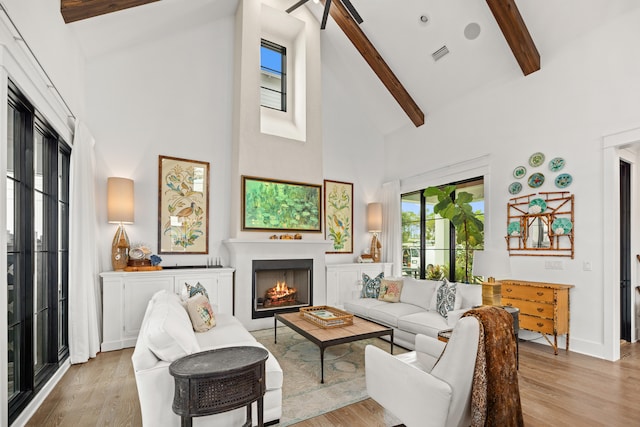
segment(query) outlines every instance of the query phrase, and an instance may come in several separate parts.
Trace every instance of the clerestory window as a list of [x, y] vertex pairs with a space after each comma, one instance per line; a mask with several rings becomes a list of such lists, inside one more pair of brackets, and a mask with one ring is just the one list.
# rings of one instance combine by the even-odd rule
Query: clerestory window
[[262, 39], [260, 53], [261, 77], [260, 90], [261, 106], [281, 111], [287, 111], [286, 94], [286, 48], [270, 41]]

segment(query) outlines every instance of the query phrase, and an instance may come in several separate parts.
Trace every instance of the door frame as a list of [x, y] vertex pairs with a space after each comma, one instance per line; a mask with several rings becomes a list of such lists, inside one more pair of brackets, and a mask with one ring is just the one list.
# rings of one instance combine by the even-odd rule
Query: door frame
[[[620, 359], [620, 290], [619, 286], [620, 272], [620, 251], [618, 238], [620, 231], [620, 159], [631, 163], [631, 192], [632, 196], [631, 205], [632, 219], [638, 211], [638, 198], [635, 184], [637, 176], [636, 167], [637, 163], [635, 155], [627, 148], [632, 147], [636, 148], [640, 147], [640, 128], [636, 128], [603, 137], [603, 250], [603, 330], [604, 358], [613, 361]], [[637, 244], [638, 226], [637, 221], [632, 221], [631, 228], [632, 254], [640, 252]], [[632, 316], [632, 342], [637, 340], [635, 328], [635, 316]], [[632, 286], [636, 283], [636, 268], [631, 268]], [[632, 307], [635, 308], [635, 292], [632, 292], [631, 301]]]

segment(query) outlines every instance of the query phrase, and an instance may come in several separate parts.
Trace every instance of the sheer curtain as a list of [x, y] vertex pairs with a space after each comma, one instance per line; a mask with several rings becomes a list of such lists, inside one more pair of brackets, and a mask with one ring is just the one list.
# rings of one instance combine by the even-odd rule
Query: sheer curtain
[[98, 268], [96, 208], [95, 197], [95, 160], [94, 149], [95, 141], [88, 129], [80, 120], [76, 120], [73, 147], [71, 155], [70, 180], [69, 285], [69, 342], [71, 363], [83, 363], [96, 356], [99, 349], [99, 289]]
[[393, 266], [392, 272], [393, 276], [398, 277], [402, 276], [402, 249], [401, 216], [400, 182], [397, 180], [383, 184], [382, 189], [382, 203], [383, 217], [382, 236], [384, 240], [383, 249], [383, 259], [387, 262], [391, 262]]

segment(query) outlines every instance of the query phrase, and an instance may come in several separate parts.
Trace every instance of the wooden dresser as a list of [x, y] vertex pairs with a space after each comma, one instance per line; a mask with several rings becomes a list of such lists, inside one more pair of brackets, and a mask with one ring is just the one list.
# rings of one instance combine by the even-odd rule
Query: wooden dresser
[[[566, 351], [569, 351], [570, 325], [570, 303], [569, 292], [573, 285], [513, 280], [502, 280], [502, 305], [520, 308], [520, 328], [535, 332], [540, 332], [553, 348], [556, 356], [558, 352], [557, 335], [566, 335]], [[552, 343], [547, 335], [554, 335]]]

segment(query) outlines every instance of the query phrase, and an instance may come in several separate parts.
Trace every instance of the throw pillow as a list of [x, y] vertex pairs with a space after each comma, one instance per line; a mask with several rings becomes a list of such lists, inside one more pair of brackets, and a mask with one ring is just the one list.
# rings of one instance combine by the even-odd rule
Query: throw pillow
[[369, 277], [366, 273], [362, 273], [362, 285], [361, 298], [378, 298], [379, 293], [380, 289], [380, 283], [384, 276], [384, 272], [382, 272], [374, 278]]
[[445, 278], [440, 285], [437, 290], [437, 297], [436, 308], [440, 315], [446, 318], [448, 314], [448, 312], [454, 310], [456, 297], [456, 283], [452, 284]]
[[207, 297], [199, 293], [187, 300], [187, 309], [194, 331], [199, 332], [205, 332], [207, 331], [216, 325], [215, 316], [212, 308]]
[[205, 287], [198, 282], [195, 286], [185, 282], [185, 287], [182, 296], [183, 300], [186, 301], [191, 298], [198, 294], [202, 294], [208, 299], [209, 299], [207, 291]]
[[397, 280], [383, 279], [380, 285], [380, 293], [378, 299], [384, 301], [394, 303], [399, 302], [403, 286], [403, 280], [401, 279]]

